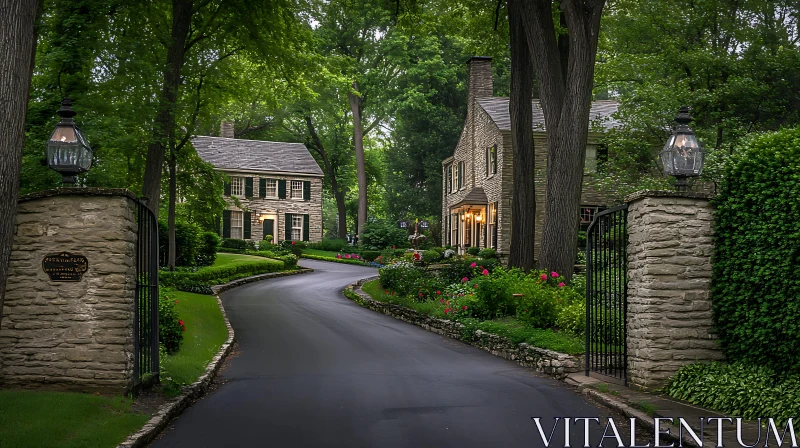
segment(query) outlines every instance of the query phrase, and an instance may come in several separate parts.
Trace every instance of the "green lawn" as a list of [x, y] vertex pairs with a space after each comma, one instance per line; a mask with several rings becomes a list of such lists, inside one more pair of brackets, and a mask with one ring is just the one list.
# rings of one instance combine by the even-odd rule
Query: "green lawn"
[[255, 256], [239, 254], [226, 253], [222, 253], [218, 252], [214, 263], [212, 267], [225, 267], [234, 266], [240, 264], [248, 263], [252, 262], [263, 261], [264, 257]]
[[339, 252], [327, 251], [315, 249], [303, 249], [303, 255], [313, 255], [325, 257], [336, 258], [337, 254], [341, 254], [343, 257], [347, 252]]
[[105, 396], [75, 393], [31, 391], [27, 390], [1, 390], [0, 395], [0, 448], [27, 448], [31, 447], [44, 448], [85, 448], [114, 448], [130, 434], [140, 429], [151, 416], [131, 412], [131, 399], [115, 396]]
[[174, 355], [168, 355], [163, 367], [166, 371], [165, 378], [161, 378], [167, 393], [173, 393], [181, 385], [190, 384], [197, 380], [204, 372], [208, 363], [227, 339], [228, 334], [226, 325], [215, 296], [203, 295], [177, 291], [169, 291], [168, 297], [179, 300], [176, 306], [179, 317], [185, 322], [186, 330], [179, 352]]
[[[534, 328], [524, 323], [520, 322], [514, 317], [503, 317], [488, 321], [475, 319], [463, 319], [462, 323], [474, 331], [479, 329], [483, 331], [503, 336], [516, 343], [524, 342], [536, 347], [574, 355], [585, 353], [584, 341], [580, 338], [564, 333], [557, 333], [549, 329]], [[411, 298], [387, 295], [380, 284], [381, 280], [377, 279], [366, 283], [362, 286], [362, 290], [378, 301], [398, 304], [437, 318], [445, 318], [444, 305], [431, 301], [421, 303]]]

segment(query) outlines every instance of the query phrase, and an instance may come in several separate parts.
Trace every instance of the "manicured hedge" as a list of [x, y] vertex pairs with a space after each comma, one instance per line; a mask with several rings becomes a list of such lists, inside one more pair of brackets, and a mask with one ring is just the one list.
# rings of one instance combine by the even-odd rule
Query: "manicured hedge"
[[699, 406], [706, 407], [734, 417], [742, 417], [746, 419], [771, 418], [784, 422], [789, 418], [796, 418], [800, 413], [800, 377], [782, 378], [773, 371], [764, 367], [742, 364], [700, 363], [682, 367], [666, 388], [666, 392], [671, 396]]
[[800, 257], [800, 129], [787, 129], [755, 137], [738, 150], [727, 165], [715, 203], [715, 250], [713, 260], [713, 300], [715, 319], [721, 342], [728, 359], [756, 365], [770, 365], [778, 371], [800, 373]]
[[353, 259], [344, 259], [346, 258], [339, 259], [331, 257], [327, 257], [315, 255], [307, 254], [303, 254], [302, 258], [312, 259], [316, 260], [334, 262], [347, 264], [351, 264], [363, 266], [367, 265], [363, 260]]
[[169, 287], [174, 287], [180, 289], [196, 285], [205, 285], [209, 286], [214, 285], [223, 284], [236, 279], [264, 273], [276, 272], [284, 270], [284, 262], [278, 260], [268, 259], [261, 261], [257, 261], [237, 264], [232, 266], [210, 267], [204, 268], [194, 272], [181, 272], [177, 271], [173, 272], [163, 271], [159, 271], [159, 281], [162, 286]]

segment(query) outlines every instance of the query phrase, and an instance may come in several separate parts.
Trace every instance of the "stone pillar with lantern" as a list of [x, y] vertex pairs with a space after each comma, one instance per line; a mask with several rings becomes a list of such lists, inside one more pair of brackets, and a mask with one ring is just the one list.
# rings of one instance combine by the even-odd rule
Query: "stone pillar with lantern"
[[713, 246], [713, 208], [708, 193], [690, 191], [687, 179], [701, 175], [704, 157], [702, 146], [688, 125], [692, 121], [687, 107], [682, 107], [676, 118], [676, 126], [660, 154], [665, 174], [677, 177], [676, 191], [640, 191], [625, 198], [628, 208], [627, 228], [628, 232], [628, 278], [627, 323], [628, 379], [631, 384], [643, 389], [658, 389], [682, 366], [698, 361], [721, 360], [722, 356], [716, 340], [710, 291], [712, 270], [711, 261]]

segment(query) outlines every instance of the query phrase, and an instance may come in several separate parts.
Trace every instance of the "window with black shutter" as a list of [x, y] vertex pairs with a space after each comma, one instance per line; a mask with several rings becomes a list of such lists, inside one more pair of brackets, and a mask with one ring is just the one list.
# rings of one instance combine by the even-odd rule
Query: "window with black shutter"
[[267, 179], [263, 178], [259, 178], [259, 197], [264, 198], [266, 197], [267, 193], [267, 188], [266, 190], [267, 184]]
[[306, 215], [303, 215], [303, 235], [302, 240], [306, 242], [310, 240], [310, 218], [308, 214], [304, 214]]
[[252, 177], [249, 177], [245, 178], [245, 197], [248, 198], [252, 198], [253, 196], [253, 179]]
[[250, 239], [251, 237], [251, 212], [244, 212], [243, 231], [243, 238], [246, 239]]
[[222, 215], [223, 219], [223, 227], [222, 234], [223, 238], [230, 238], [231, 224], [231, 211], [227, 210], [224, 210]]
[[[291, 241], [292, 239], [292, 214], [286, 212], [285, 217], [285, 240], [287, 240]], [[284, 184], [285, 186], [285, 182], [284, 180]]]
[[311, 198], [311, 182], [309, 181], [303, 181], [303, 199], [308, 202]]
[[287, 191], [286, 186], [286, 180], [282, 179], [278, 181], [278, 197], [281, 199], [285, 199]]
[[226, 178], [224, 182], [224, 195], [227, 196], [231, 196], [231, 184], [229, 178]]

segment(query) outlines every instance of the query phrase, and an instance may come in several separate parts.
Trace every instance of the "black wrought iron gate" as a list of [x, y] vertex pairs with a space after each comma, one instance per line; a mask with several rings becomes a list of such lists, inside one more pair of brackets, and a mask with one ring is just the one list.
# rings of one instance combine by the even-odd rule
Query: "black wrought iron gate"
[[626, 329], [627, 307], [627, 205], [621, 205], [598, 213], [587, 230], [586, 345], [586, 376], [592, 372], [615, 378], [627, 384], [627, 352]]
[[136, 253], [136, 280], [135, 297], [136, 311], [134, 317], [134, 388], [146, 383], [157, 382], [159, 373], [159, 333], [158, 310], [159, 297], [158, 284], [158, 263], [159, 249], [157, 221], [152, 211], [142, 202], [137, 202], [136, 218], [138, 227]]

